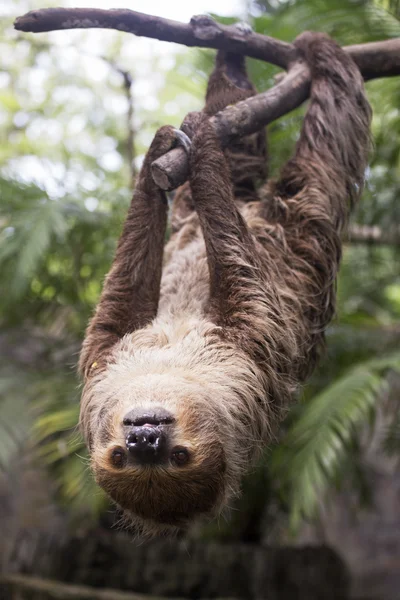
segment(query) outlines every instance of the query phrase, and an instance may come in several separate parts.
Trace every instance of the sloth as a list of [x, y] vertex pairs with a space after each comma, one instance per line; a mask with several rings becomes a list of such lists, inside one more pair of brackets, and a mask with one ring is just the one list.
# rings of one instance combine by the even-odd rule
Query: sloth
[[[96, 481], [122, 510], [125, 518], [139, 534], [152, 535], [184, 530], [197, 518], [217, 516], [240, 491], [241, 477], [274, 436], [286, 405], [314, 368], [323, 347], [324, 332], [334, 313], [336, 276], [341, 255], [341, 238], [350, 210], [362, 192], [369, 147], [370, 108], [365, 96], [362, 77], [352, 58], [324, 34], [305, 32], [294, 43], [311, 72], [310, 101], [293, 158], [283, 167], [279, 179], [257, 188], [259, 181], [266, 178], [265, 131], [241, 138], [223, 152], [209, 119], [216, 112], [256, 93], [246, 74], [243, 58], [220, 50], [208, 85], [205, 108], [181, 128], [190, 135], [166, 125], [158, 130], [145, 158], [112, 265], [98, 305], [87, 330], [80, 358], [80, 369], [84, 382], [80, 419]], [[170, 240], [165, 244], [169, 210], [166, 195], [152, 180], [151, 163], [180, 143], [189, 152], [190, 178], [175, 194], [170, 219]]]

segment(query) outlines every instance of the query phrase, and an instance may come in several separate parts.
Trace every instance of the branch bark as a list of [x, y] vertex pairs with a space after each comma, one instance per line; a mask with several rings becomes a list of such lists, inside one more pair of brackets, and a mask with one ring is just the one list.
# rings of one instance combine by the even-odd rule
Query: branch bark
[[[80, 8], [49, 8], [29, 12], [15, 20], [15, 28], [21, 31], [38, 33], [56, 30], [82, 28], [101, 28], [114, 29], [132, 34], [185, 45], [221, 49], [242, 54], [271, 63], [285, 69], [298, 58], [296, 50], [293, 45], [264, 35], [252, 32], [250, 29], [221, 25], [206, 15], [194, 16], [188, 24], [141, 13], [126, 9], [115, 9], [111, 10]], [[352, 56], [366, 79], [396, 75], [400, 75], [400, 39], [389, 40], [344, 47]]]
[[265, 60], [286, 69], [296, 53], [292, 45], [261, 34], [254, 33], [244, 28], [240, 29], [233, 26], [225, 26], [217, 23], [208, 16], [194, 16], [188, 24], [125, 9], [108, 10], [83, 8], [48, 8], [29, 12], [15, 20], [14, 26], [17, 30], [37, 33], [63, 29], [86, 28], [100, 28], [115, 29], [136, 35], [185, 45], [190, 47], [194, 46], [221, 49], [248, 55], [254, 58]]
[[[15, 28], [22, 31], [41, 32], [64, 29], [83, 28], [109, 28], [180, 44], [220, 49], [243, 54], [266, 61], [289, 70], [288, 74], [275, 88], [221, 111], [212, 119], [223, 148], [233, 137], [252, 133], [302, 104], [308, 97], [310, 81], [308, 67], [301, 62], [294, 46], [267, 36], [255, 33], [245, 27], [225, 26], [217, 23], [207, 16], [195, 16], [186, 24], [125, 9], [108, 10], [77, 8], [50, 8], [30, 12], [16, 19]], [[352, 46], [343, 48], [352, 56], [366, 80], [381, 77], [400, 75], [400, 38]], [[152, 169], [154, 180], [162, 189], [169, 190], [176, 188], [186, 180], [188, 172], [187, 157], [183, 149], [178, 148], [171, 151], [154, 163]]]
[[[310, 76], [308, 67], [303, 63], [296, 63], [278, 84], [266, 92], [257, 95], [236, 104], [228, 107], [214, 116], [210, 120], [214, 126], [223, 148], [227, 146], [231, 140], [237, 136], [250, 134], [301, 105], [308, 98], [310, 83]], [[187, 179], [189, 166], [187, 155], [183, 148], [177, 147], [165, 154], [152, 164], [152, 171], [153, 179], [160, 188], [169, 191], [179, 186]]]

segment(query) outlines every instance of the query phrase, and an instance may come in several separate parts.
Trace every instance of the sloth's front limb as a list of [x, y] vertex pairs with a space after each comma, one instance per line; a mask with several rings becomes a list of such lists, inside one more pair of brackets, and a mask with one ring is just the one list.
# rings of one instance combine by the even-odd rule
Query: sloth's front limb
[[265, 266], [261, 263], [256, 241], [235, 204], [229, 169], [215, 133], [207, 118], [204, 118], [193, 139], [190, 160], [190, 183], [195, 207], [198, 214], [205, 241], [210, 277], [210, 302], [209, 309], [210, 317], [214, 322], [222, 327], [224, 332], [236, 342], [259, 363], [269, 359], [271, 349], [268, 341], [267, 328], [280, 321], [279, 302], [272, 298], [275, 289], [269, 284], [270, 278]]
[[106, 279], [99, 304], [87, 330], [80, 358], [80, 371], [86, 378], [92, 369], [96, 370], [104, 365], [111, 348], [126, 334], [144, 326], [155, 318], [158, 306], [168, 205], [165, 193], [156, 186], [151, 175], [151, 166], [152, 162], [171, 149], [180, 140], [176, 130], [168, 125], [158, 130], [146, 156], [136, 186], [111, 269]]

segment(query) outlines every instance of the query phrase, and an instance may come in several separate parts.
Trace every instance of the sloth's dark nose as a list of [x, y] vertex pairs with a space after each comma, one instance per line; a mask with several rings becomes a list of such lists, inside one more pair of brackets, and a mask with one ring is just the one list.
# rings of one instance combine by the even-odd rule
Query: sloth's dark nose
[[152, 409], [135, 408], [130, 411], [124, 416], [123, 423], [124, 426], [162, 425], [172, 424], [175, 420], [173, 416], [165, 409], [161, 407], [156, 407]]
[[148, 425], [143, 426], [136, 426], [131, 429], [126, 438], [126, 445], [130, 455], [138, 464], [156, 464], [162, 462], [165, 457], [165, 453], [167, 445], [167, 441], [165, 433], [160, 427]]

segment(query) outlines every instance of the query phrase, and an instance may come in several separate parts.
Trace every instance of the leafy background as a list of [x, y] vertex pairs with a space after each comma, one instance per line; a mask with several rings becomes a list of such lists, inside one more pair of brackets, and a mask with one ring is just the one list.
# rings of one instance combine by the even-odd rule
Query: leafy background
[[[107, 502], [90, 477], [87, 454], [77, 429], [79, 389], [75, 366], [84, 329], [101, 290], [131, 193], [131, 180], [156, 129], [163, 123], [179, 124], [186, 112], [200, 108], [214, 52], [173, 46], [163, 53], [144, 51], [125, 35], [106, 31], [100, 45], [87, 31], [23, 36], [12, 29], [13, 18], [33, 7], [29, 2], [6, 2], [6, 17], [0, 24], [0, 258], [1, 280], [0, 311], [0, 484], [15, 496], [24, 492], [30, 499], [16, 516], [17, 527], [46, 514], [50, 503], [74, 529], [95, 523], [108, 527], [114, 518]], [[400, 368], [400, 266], [398, 245], [358, 245], [346, 243], [338, 287], [338, 316], [328, 331], [326, 357], [283, 424], [281, 440], [267, 450], [261, 462], [243, 483], [244, 494], [227, 520], [202, 528], [200, 535], [227, 540], [260, 541], [264, 532], [279, 529], [279, 539], [294, 539], [304, 522], [316, 520], [333, 490], [351, 485], [361, 506], [373, 499], [374, 489], [364, 465], [364, 455], [379, 424], [378, 446], [385, 455], [398, 458], [400, 450], [400, 429], [398, 383]], [[305, 29], [323, 30], [345, 45], [400, 36], [399, 1], [381, 0], [259, 0], [243, 7], [255, 30], [290, 42]], [[366, 190], [353, 222], [379, 226], [384, 234], [400, 226], [400, 112], [400, 84], [398, 78], [368, 82], [367, 92], [374, 111], [373, 126], [374, 150], [366, 177]], [[293, 150], [304, 111], [303, 107], [269, 126], [270, 170], [274, 175]], [[250, 59], [248, 68], [259, 91], [272, 86], [277, 68]], [[133, 83], [129, 90], [125, 84], [128, 73]]]

